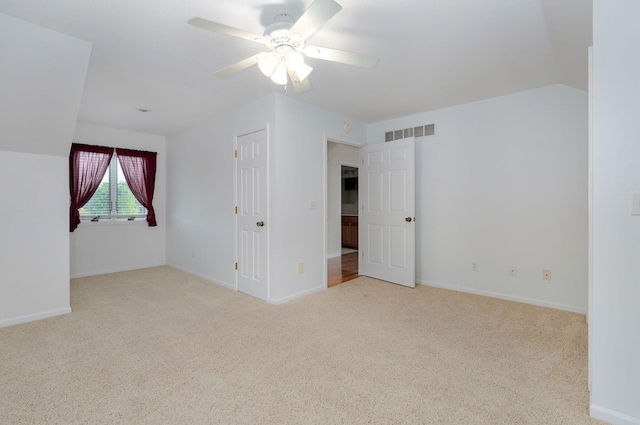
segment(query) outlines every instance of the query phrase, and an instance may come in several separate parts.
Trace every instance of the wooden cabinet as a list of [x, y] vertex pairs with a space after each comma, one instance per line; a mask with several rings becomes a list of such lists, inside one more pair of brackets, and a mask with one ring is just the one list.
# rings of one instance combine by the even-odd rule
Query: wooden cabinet
[[356, 249], [358, 249], [358, 216], [342, 216], [342, 247]]

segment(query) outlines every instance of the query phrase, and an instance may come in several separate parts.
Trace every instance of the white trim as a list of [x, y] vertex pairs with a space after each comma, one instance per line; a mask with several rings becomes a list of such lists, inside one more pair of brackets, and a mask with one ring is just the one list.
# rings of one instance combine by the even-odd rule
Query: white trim
[[34, 321], [71, 313], [72, 311], [71, 307], [66, 307], [68, 308], [63, 308], [39, 313], [22, 316], [6, 319], [0, 320], [0, 328], [15, 325]]
[[81, 222], [78, 226], [99, 226], [110, 225], [133, 224], [147, 224], [146, 215], [140, 216], [134, 216], [137, 217], [133, 220], [129, 220], [123, 217], [119, 218], [112, 217], [100, 219], [97, 221], [91, 221], [89, 216], [81, 215]]
[[236, 291], [233, 284], [226, 283], [204, 275], [174, 264], [167, 263], [166, 266], [170, 267], [190, 275], [197, 277], [206, 281], [231, 290]]
[[[238, 154], [238, 134], [233, 133], [233, 151], [232, 180], [233, 202], [234, 209], [238, 209], [238, 194], [237, 196], [238, 188], [237, 176], [238, 160], [237, 156]], [[238, 247], [239, 243], [238, 238], [238, 216], [237, 211], [234, 211], [233, 216], [233, 260], [237, 268], [238, 261]], [[238, 270], [234, 266], [233, 277], [233, 282], [231, 287], [234, 291], [238, 291]], [[267, 286], [267, 294], [269, 290]], [[268, 138], [268, 131], [267, 136]]]
[[276, 305], [280, 305], [311, 294], [322, 291], [326, 290], [326, 283], [322, 285], [300, 292], [296, 294], [290, 295], [286, 297], [278, 299], [270, 298], [267, 301], [271, 304]]
[[328, 289], [328, 259], [333, 257], [329, 257], [328, 234], [329, 229], [328, 226], [328, 194], [328, 157], [327, 153], [330, 140], [327, 137], [326, 133], [323, 133], [324, 140], [323, 147], [323, 196], [324, 204], [322, 221], [323, 219], [323, 241], [324, 261], [324, 265], [322, 273], [323, 285], [323, 289]]
[[486, 296], [499, 299], [524, 303], [538, 306], [551, 308], [582, 314], [586, 314], [586, 308], [556, 303], [530, 298], [516, 296], [494, 292], [474, 289], [453, 285], [427, 281], [420, 280], [416, 280], [416, 283], [427, 286], [435, 287], [467, 293], [478, 295]]
[[586, 319], [588, 326], [588, 388], [590, 391], [592, 387], [593, 371], [593, 328], [592, 324], [593, 306], [593, 205], [594, 201], [593, 196], [593, 184], [594, 180], [593, 173], [594, 162], [593, 153], [593, 47], [589, 45], [588, 50], [588, 298]]
[[590, 405], [590, 416], [596, 419], [601, 420], [613, 425], [640, 425], [640, 419], [629, 416], [616, 411], [611, 410], [597, 405]]
[[79, 273], [71, 275], [71, 279], [100, 275], [114, 273], [143, 269], [155, 267], [159, 267], [167, 265], [166, 263], [156, 263], [156, 264], [133, 266], [124, 268], [111, 269], [84, 273]]
[[[347, 145], [352, 147], [359, 148], [366, 146], [366, 143], [359, 141], [358, 141], [351, 139], [346, 139], [338, 137], [331, 136], [326, 134], [324, 134], [325, 144], [325, 149], [327, 144], [325, 143], [330, 142]], [[365, 138], [366, 140], [366, 135]]]

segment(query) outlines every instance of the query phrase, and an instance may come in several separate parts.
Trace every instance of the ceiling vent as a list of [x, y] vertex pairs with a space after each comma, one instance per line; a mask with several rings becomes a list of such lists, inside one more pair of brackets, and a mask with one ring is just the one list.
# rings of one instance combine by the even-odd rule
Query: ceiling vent
[[385, 135], [385, 142], [393, 141], [411, 137], [418, 137], [431, 136], [435, 135], [435, 123], [426, 125], [409, 128], [386, 132]]

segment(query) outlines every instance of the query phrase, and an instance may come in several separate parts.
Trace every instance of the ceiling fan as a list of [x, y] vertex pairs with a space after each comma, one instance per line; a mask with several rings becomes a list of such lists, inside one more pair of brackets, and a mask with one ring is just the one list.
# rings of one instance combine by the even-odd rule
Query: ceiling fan
[[333, 0], [315, 0], [296, 22], [290, 14], [280, 14], [275, 17], [273, 23], [266, 28], [263, 35], [258, 35], [239, 29], [197, 17], [190, 19], [188, 23], [198, 28], [232, 36], [266, 45], [271, 51], [259, 53], [212, 74], [219, 78], [227, 78], [251, 66], [257, 64], [264, 75], [270, 77], [273, 82], [285, 86], [290, 79], [296, 91], [302, 92], [310, 89], [310, 84], [307, 78], [313, 68], [304, 62], [304, 56], [371, 69], [375, 67], [378, 61], [377, 57], [359, 53], [316, 46], [306, 44], [307, 39], [325, 23], [343, 8]]

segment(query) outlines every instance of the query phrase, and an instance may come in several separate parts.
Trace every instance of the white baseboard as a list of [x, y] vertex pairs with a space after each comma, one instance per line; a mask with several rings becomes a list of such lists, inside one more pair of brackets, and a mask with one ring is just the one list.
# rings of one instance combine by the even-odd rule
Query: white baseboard
[[130, 267], [109, 269], [100, 271], [87, 272], [83, 273], [78, 273], [71, 275], [72, 279], [105, 274], [121, 272], [156, 267], [165, 266], [167, 263], [156, 263], [158, 264], [153, 264], [136, 266]]
[[271, 304], [278, 305], [286, 303], [294, 300], [314, 293], [319, 292], [326, 289], [326, 286], [323, 285], [313, 288], [282, 298], [276, 299], [270, 297], [267, 301]]
[[[232, 290], [235, 290], [235, 285], [223, 282], [190, 270], [180, 266], [174, 264], [168, 263], [166, 266], [174, 268], [183, 272], [200, 278], [207, 281]], [[267, 302], [274, 305], [278, 305], [283, 304], [288, 302], [325, 289], [327, 288], [324, 286], [318, 286], [320, 287], [313, 288], [309, 290], [303, 291], [293, 295], [278, 299], [269, 298]]]
[[15, 325], [48, 318], [60, 315], [71, 313], [72, 309], [69, 307], [63, 308], [39, 313], [22, 316], [6, 319], [0, 320], [0, 328]]
[[327, 259], [329, 259], [339, 257], [343, 254], [339, 253], [334, 253], [332, 254], [328, 254]]
[[582, 314], [586, 314], [586, 308], [545, 301], [536, 299], [517, 296], [482, 290], [481, 290], [429, 281], [417, 280], [416, 283], [427, 286], [435, 287], [467, 293], [518, 302], [561, 310], [573, 312]]
[[608, 423], [612, 425], [640, 425], [640, 419], [631, 417], [622, 413], [605, 408], [601, 406], [595, 405], [590, 405], [590, 415], [594, 418]]
[[202, 274], [196, 272], [185, 268], [171, 263], [167, 263], [166, 266], [173, 268], [204, 280], [226, 288], [233, 290], [235, 290], [234, 284], [230, 284]]

